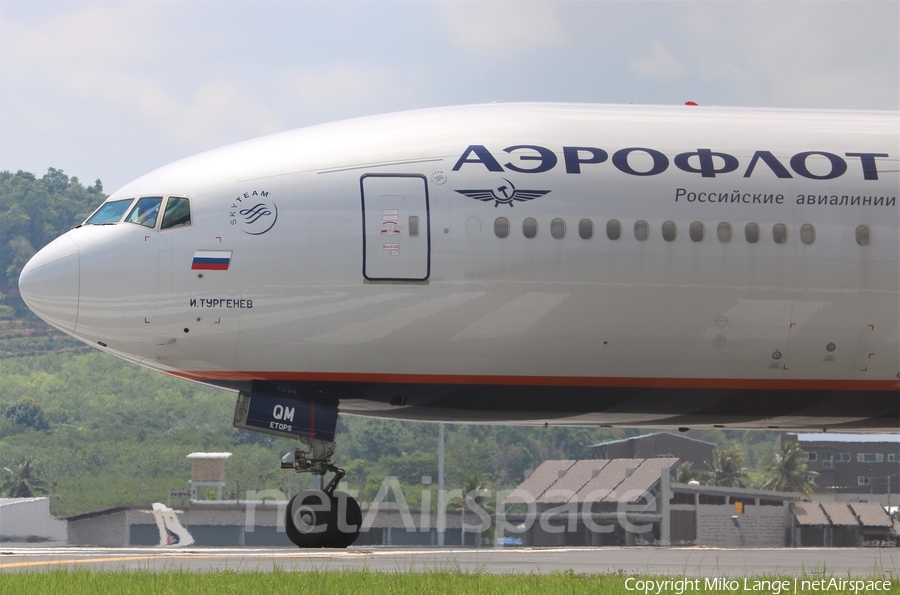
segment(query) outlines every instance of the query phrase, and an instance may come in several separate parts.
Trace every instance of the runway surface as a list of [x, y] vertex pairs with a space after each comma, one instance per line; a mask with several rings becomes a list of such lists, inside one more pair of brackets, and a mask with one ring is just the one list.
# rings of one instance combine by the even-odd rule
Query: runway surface
[[625, 548], [518, 548], [514, 549], [384, 548], [351, 548], [342, 551], [300, 550], [293, 548], [186, 548], [182, 549], [69, 547], [43, 548], [24, 547], [14, 548], [0, 547], [0, 572], [43, 571], [59, 568], [130, 571], [136, 570], [205, 572], [226, 570], [255, 571], [364, 570], [394, 572], [420, 572], [434, 570], [499, 573], [549, 573], [571, 569], [578, 573], [660, 574], [693, 577], [739, 577], [765, 574], [796, 575], [824, 573], [837, 576], [900, 576], [900, 549], [889, 548], [740, 549], [631, 547]]

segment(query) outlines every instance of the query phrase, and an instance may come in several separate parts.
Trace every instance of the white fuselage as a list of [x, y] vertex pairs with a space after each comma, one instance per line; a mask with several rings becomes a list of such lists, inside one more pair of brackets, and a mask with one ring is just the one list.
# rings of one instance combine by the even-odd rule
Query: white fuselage
[[[48, 246], [22, 273], [22, 295], [43, 318], [82, 340], [154, 369], [231, 388], [253, 380], [332, 383], [628, 388], [632, 389], [840, 391], [895, 401], [879, 426], [890, 425], [900, 386], [900, 246], [897, 199], [900, 119], [896, 113], [590, 105], [496, 104], [429, 110], [353, 120], [273, 135], [185, 159], [145, 175], [116, 192], [108, 199], [173, 195], [190, 198], [192, 224], [165, 230], [129, 223], [80, 226]], [[191, 268], [199, 254], [226, 259], [226, 269]], [[77, 261], [77, 288], [50, 273]], [[610, 416], [613, 422], [643, 421], [639, 403], [624, 417]], [[355, 394], [342, 407], [365, 412], [365, 397]], [[431, 418], [456, 419], [444, 402]], [[521, 419], [498, 409], [483, 419]], [[758, 227], [758, 242], [747, 241], [748, 224]], [[584, 404], [569, 418], [586, 419]]]

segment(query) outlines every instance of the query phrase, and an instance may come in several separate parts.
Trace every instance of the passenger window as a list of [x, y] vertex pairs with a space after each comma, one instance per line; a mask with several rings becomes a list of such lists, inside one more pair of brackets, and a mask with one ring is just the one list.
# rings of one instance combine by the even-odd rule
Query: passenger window
[[639, 241], [644, 241], [648, 239], [649, 235], [649, 227], [647, 222], [642, 220], [637, 220], [634, 225], [634, 232], [635, 238]]
[[800, 229], [800, 237], [803, 244], [809, 245], [814, 243], [815, 239], [815, 229], [813, 225], [809, 224], [803, 224]]
[[162, 197], [143, 197], [138, 200], [125, 220], [126, 222], [135, 223], [153, 229], [156, 225], [157, 218], [162, 201]]
[[861, 225], [856, 228], [856, 241], [860, 246], [865, 246], [869, 245], [870, 239], [870, 231], [868, 226], [864, 225]]
[[787, 239], [787, 229], [785, 225], [780, 223], [773, 226], [773, 239], [776, 244], [782, 244], [786, 243]]
[[704, 227], [702, 223], [695, 221], [690, 224], [689, 229], [689, 233], [691, 240], [695, 242], [699, 242], [703, 240], [704, 236]]
[[556, 218], [551, 221], [550, 229], [551, 235], [555, 239], [562, 239], [565, 235], [566, 228], [564, 220]]
[[526, 238], [532, 238], [536, 237], [538, 229], [537, 221], [533, 218], [526, 218], [523, 222], [523, 233]]
[[719, 222], [717, 229], [717, 236], [720, 242], [726, 243], [731, 241], [732, 237], [732, 228], [729, 222]]
[[745, 235], [747, 243], [757, 243], [759, 239], [759, 226], [754, 223], [748, 223], [745, 228]]
[[87, 219], [83, 224], [110, 224], [119, 222], [126, 211], [133, 201], [133, 198], [118, 200], [106, 202], [99, 207], [92, 216]]
[[620, 238], [621, 234], [621, 227], [620, 223], [616, 220], [609, 220], [606, 227], [608, 239], [612, 240], [616, 240]]
[[168, 229], [180, 226], [187, 226], [191, 224], [191, 218], [190, 203], [189, 199], [181, 197], [169, 197], [166, 206], [161, 227], [161, 229]]
[[419, 233], [419, 220], [418, 216], [409, 216], [408, 221], [408, 231], [410, 237], [418, 237]]
[[497, 238], [505, 238], [509, 236], [510, 230], [510, 223], [508, 219], [504, 217], [500, 217], [495, 219], [494, 226], [494, 232]]
[[670, 221], [667, 221], [662, 224], [662, 234], [665, 241], [670, 242], [674, 241], [676, 237], [676, 226], [674, 222]]
[[587, 240], [591, 239], [593, 235], [594, 231], [593, 222], [589, 219], [582, 219], [579, 223], [579, 234], [580, 238]]

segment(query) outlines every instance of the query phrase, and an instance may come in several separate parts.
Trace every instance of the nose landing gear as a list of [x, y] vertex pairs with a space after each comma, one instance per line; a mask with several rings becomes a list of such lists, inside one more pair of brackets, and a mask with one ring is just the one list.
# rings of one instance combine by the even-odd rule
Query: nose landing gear
[[[304, 445], [282, 458], [281, 467], [300, 473], [312, 473], [316, 488], [303, 491], [291, 499], [286, 510], [285, 526], [288, 537], [296, 545], [303, 548], [346, 548], [358, 538], [362, 522], [361, 510], [357, 501], [348, 494], [334, 491], [346, 473], [331, 462], [334, 452], [334, 439], [338, 415], [338, 398], [328, 395], [323, 387], [312, 384], [289, 384], [273, 382], [254, 381], [251, 390], [239, 392], [235, 410], [234, 427], [297, 439]], [[326, 473], [334, 473], [332, 479], [323, 487]]]
[[[316, 489], [302, 491], [289, 501], [285, 514], [285, 527], [287, 535], [294, 544], [302, 548], [346, 548], [354, 542], [359, 534], [362, 521], [362, 514], [358, 502], [348, 494], [334, 491], [346, 472], [330, 462], [335, 443], [301, 436], [299, 440], [308, 446], [309, 450], [297, 449], [282, 460], [282, 468], [293, 468], [297, 473], [308, 472], [314, 474]], [[335, 474], [323, 489], [322, 484], [327, 471]]]

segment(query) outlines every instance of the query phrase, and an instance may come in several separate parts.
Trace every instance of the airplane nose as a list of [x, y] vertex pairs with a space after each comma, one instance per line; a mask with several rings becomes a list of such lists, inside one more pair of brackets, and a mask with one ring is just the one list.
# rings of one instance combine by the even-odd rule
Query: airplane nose
[[78, 247], [72, 239], [67, 236], [61, 236], [43, 248], [27, 262], [19, 277], [19, 288], [21, 297], [32, 311], [49, 323], [67, 332], [74, 332], [77, 320], [79, 297], [79, 283], [80, 271]]

